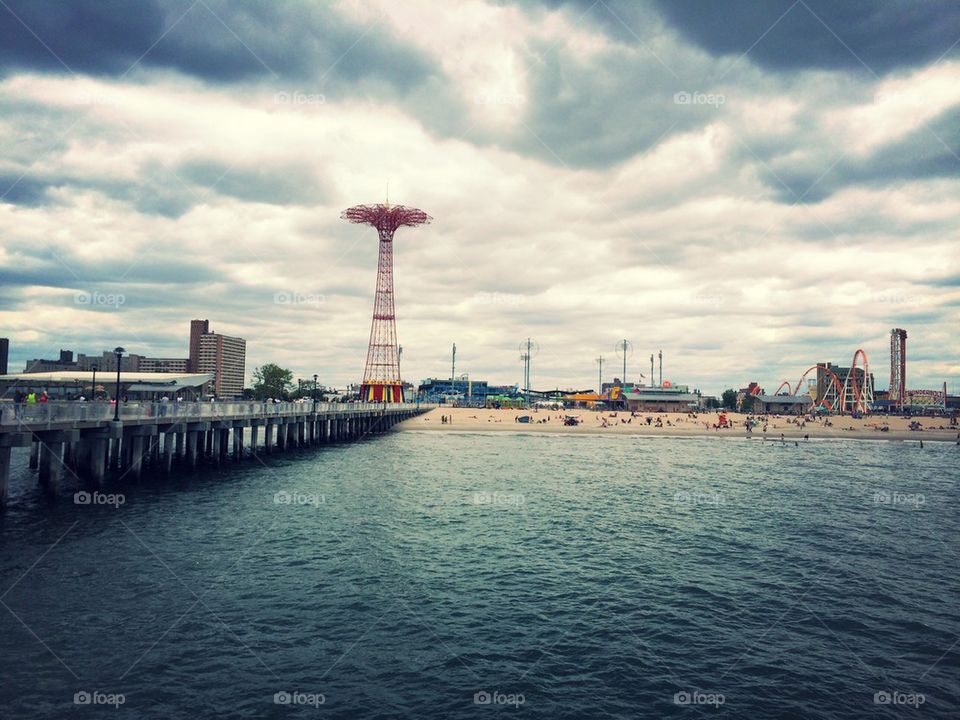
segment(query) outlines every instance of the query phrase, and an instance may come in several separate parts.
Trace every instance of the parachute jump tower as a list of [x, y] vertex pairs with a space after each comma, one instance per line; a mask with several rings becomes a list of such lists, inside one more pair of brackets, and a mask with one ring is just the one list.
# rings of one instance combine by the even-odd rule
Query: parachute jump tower
[[388, 201], [384, 204], [354, 206], [343, 211], [340, 217], [352, 223], [370, 225], [377, 230], [379, 238], [379, 255], [374, 307], [366, 364], [359, 399], [368, 402], [403, 402], [395, 315], [393, 272], [393, 237], [396, 230], [403, 226], [414, 226], [431, 223], [432, 218], [424, 211], [399, 205], [390, 205]]

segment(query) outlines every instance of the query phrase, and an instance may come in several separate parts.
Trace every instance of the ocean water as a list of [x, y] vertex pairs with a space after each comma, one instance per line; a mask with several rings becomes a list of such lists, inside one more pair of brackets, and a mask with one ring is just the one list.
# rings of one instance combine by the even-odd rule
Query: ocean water
[[43, 501], [31, 471], [17, 469], [9, 510], [0, 519], [0, 717], [315, 718], [665, 718], [674, 717], [819, 718], [960, 718], [960, 496], [960, 448], [950, 444], [836, 441], [782, 444], [755, 440], [401, 432], [359, 443], [306, 451], [171, 481], [154, 479], [112, 487], [92, 504], [74, 505], [69, 486], [54, 506]]

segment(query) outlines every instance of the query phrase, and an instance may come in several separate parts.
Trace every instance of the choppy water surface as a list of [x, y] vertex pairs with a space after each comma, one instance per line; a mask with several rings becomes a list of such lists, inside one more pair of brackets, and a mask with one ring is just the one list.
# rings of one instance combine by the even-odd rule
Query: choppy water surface
[[173, 482], [149, 481], [109, 489], [125, 494], [123, 505], [74, 505], [67, 490], [52, 509], [41, 500], [30, 471], [22, 470], [12, 488], [12, 506], [0, 521], [0, 716], [34, 718], [105, 715], [176, 718], [226, 717], [459, 718], [516, 716], [586, 718], [719, 716], [753, 718], [960, 717], [958, 498], [960, 447], [935, 443], [851, 442], [787, 443], [729, 440], [409, 432], [285, 457]]

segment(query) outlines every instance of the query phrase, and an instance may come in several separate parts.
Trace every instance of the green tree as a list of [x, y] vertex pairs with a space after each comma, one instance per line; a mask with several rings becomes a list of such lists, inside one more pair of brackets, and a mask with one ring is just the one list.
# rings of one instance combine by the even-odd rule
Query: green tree
[[728, 389], [723, 391], [721, 398], [722, 407], [732, 410], [736, 410], [736, 401], [737, 391], [733, 389]]
[[286, 399], [292, 382], [293, 375], [291, 371], [272, 363], [268, 363], [255, 369], [253, 373], [253, 393], [257, 399], [274, 398]]

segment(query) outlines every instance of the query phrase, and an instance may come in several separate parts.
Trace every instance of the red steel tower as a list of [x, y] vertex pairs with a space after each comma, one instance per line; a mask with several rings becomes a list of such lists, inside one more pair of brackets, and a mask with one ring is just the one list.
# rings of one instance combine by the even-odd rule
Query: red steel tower
[[349, 208], [341, 213], [341, 218], [353, 223], [372, 225], [379, 233], [379, 259], [373, 316], [366, 363], [360, 394], [360, 400], [371, 402], [403, 402], [402, 383], [399, 364], [399, 350], [396, 331], [393, 274], [393, 235], [400, 226], [414, 226], [431, 223], [432, 218], [422, 210], [389, 204], [361, 205]]

